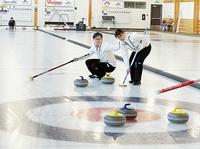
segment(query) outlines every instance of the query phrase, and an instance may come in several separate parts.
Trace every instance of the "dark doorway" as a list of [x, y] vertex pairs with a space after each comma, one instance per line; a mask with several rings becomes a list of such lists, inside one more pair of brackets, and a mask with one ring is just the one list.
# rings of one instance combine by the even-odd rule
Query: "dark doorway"
[[151, 29], [154, 30], [160, 30], [161, 29], [162, 17], [162, 5], [156, 4], [152, 4], [151, 7]]

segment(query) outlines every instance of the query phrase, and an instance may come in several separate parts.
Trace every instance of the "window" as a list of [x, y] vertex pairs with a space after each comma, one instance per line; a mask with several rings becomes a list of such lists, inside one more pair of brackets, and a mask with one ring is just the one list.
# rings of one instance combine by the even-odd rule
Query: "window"
[[124, 8], [129, 8], [142, 9], [146, 9], [146, 2], [135, 2], [129, 1], [125, 1], [124, 4]]

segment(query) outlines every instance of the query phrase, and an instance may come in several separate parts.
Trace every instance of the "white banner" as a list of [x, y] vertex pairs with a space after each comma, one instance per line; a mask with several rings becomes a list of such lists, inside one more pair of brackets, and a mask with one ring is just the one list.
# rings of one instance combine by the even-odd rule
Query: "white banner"
[[63, 7], [74, 8], [74, 0], [46, 0], [46, 6]]
[[68, 9], [64, 7], [46, 7], [45, 12], [45, 22], [65, 22], [63, 21], [68, 22], [74, 22], [74, 9]]

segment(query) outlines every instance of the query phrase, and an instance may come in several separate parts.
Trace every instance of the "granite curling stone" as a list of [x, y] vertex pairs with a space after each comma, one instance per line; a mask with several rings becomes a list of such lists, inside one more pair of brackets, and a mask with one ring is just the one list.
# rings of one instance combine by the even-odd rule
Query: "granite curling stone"
[[129, 103], [127, 104], [125, 104], [124, 107], [119, 109], [118, 112], [122, 114], [127, 118], [125, 119], [135, 119], [137, 116], [137, 111], [133, 108], [128, 108], [128, 106], [132, 105]]
[[102, 83], [105, 84], [114, 84], [115, 80], [110, 74], [106, 74], [102, 79]]
[[126, 122], [126, 119], [124, 115], [117, 112], [113, 112], [108, 114], [104, 117], [104, 122], [107, 126], [114, 127], [119, 127], [123, 126]]
[[85, 78], [82, 76], [79, 77], [82, 79], [78, 79], [74, 80], [74, 85], [78, 87], [84, 87], [88, 86], [89, 83], [87, 79], [83, 79]]
[[185, 112], [183, 108], [174, 108], [173, 111], [171, 111], [168, 115], [168, 121], [173, 122], [171, 123], [183, 124], [187, 123], [189, 121], [189, 117], [188, 113]]

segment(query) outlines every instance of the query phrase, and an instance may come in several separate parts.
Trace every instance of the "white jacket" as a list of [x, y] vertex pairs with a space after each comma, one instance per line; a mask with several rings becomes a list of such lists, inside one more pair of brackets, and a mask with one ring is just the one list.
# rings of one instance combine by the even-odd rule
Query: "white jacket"
[[150, 42], [146, 35], [141, 35], [136, 33], [132, 33], [128, 35], [127, 34], [125, 41], [120, 41], [119, 44], [119, 48], [117, 49], [120, 49], [123, 57], [124, 62], [126, 65], [128, 69], [129, 67], [129, 57], [128, 50], [135, 51], [135, 52], [139, 52], [145, 48], [149, 46]]
[[91, 47], [88, 54], [89, 54], [88, 56], [83, 59], [85, 59], [91, 56], [96, 53], [96, 54], [98, 58], [99, 60], [100, 58], [100, 62], [104, 62], [109, 64], [113, 66], [114, 67], [116, 67], [116, 59], [113, 53], [113, 48], [112, 46], [108, 44], [103, 42], [97, 49], [95, 45], [94, 45]]

